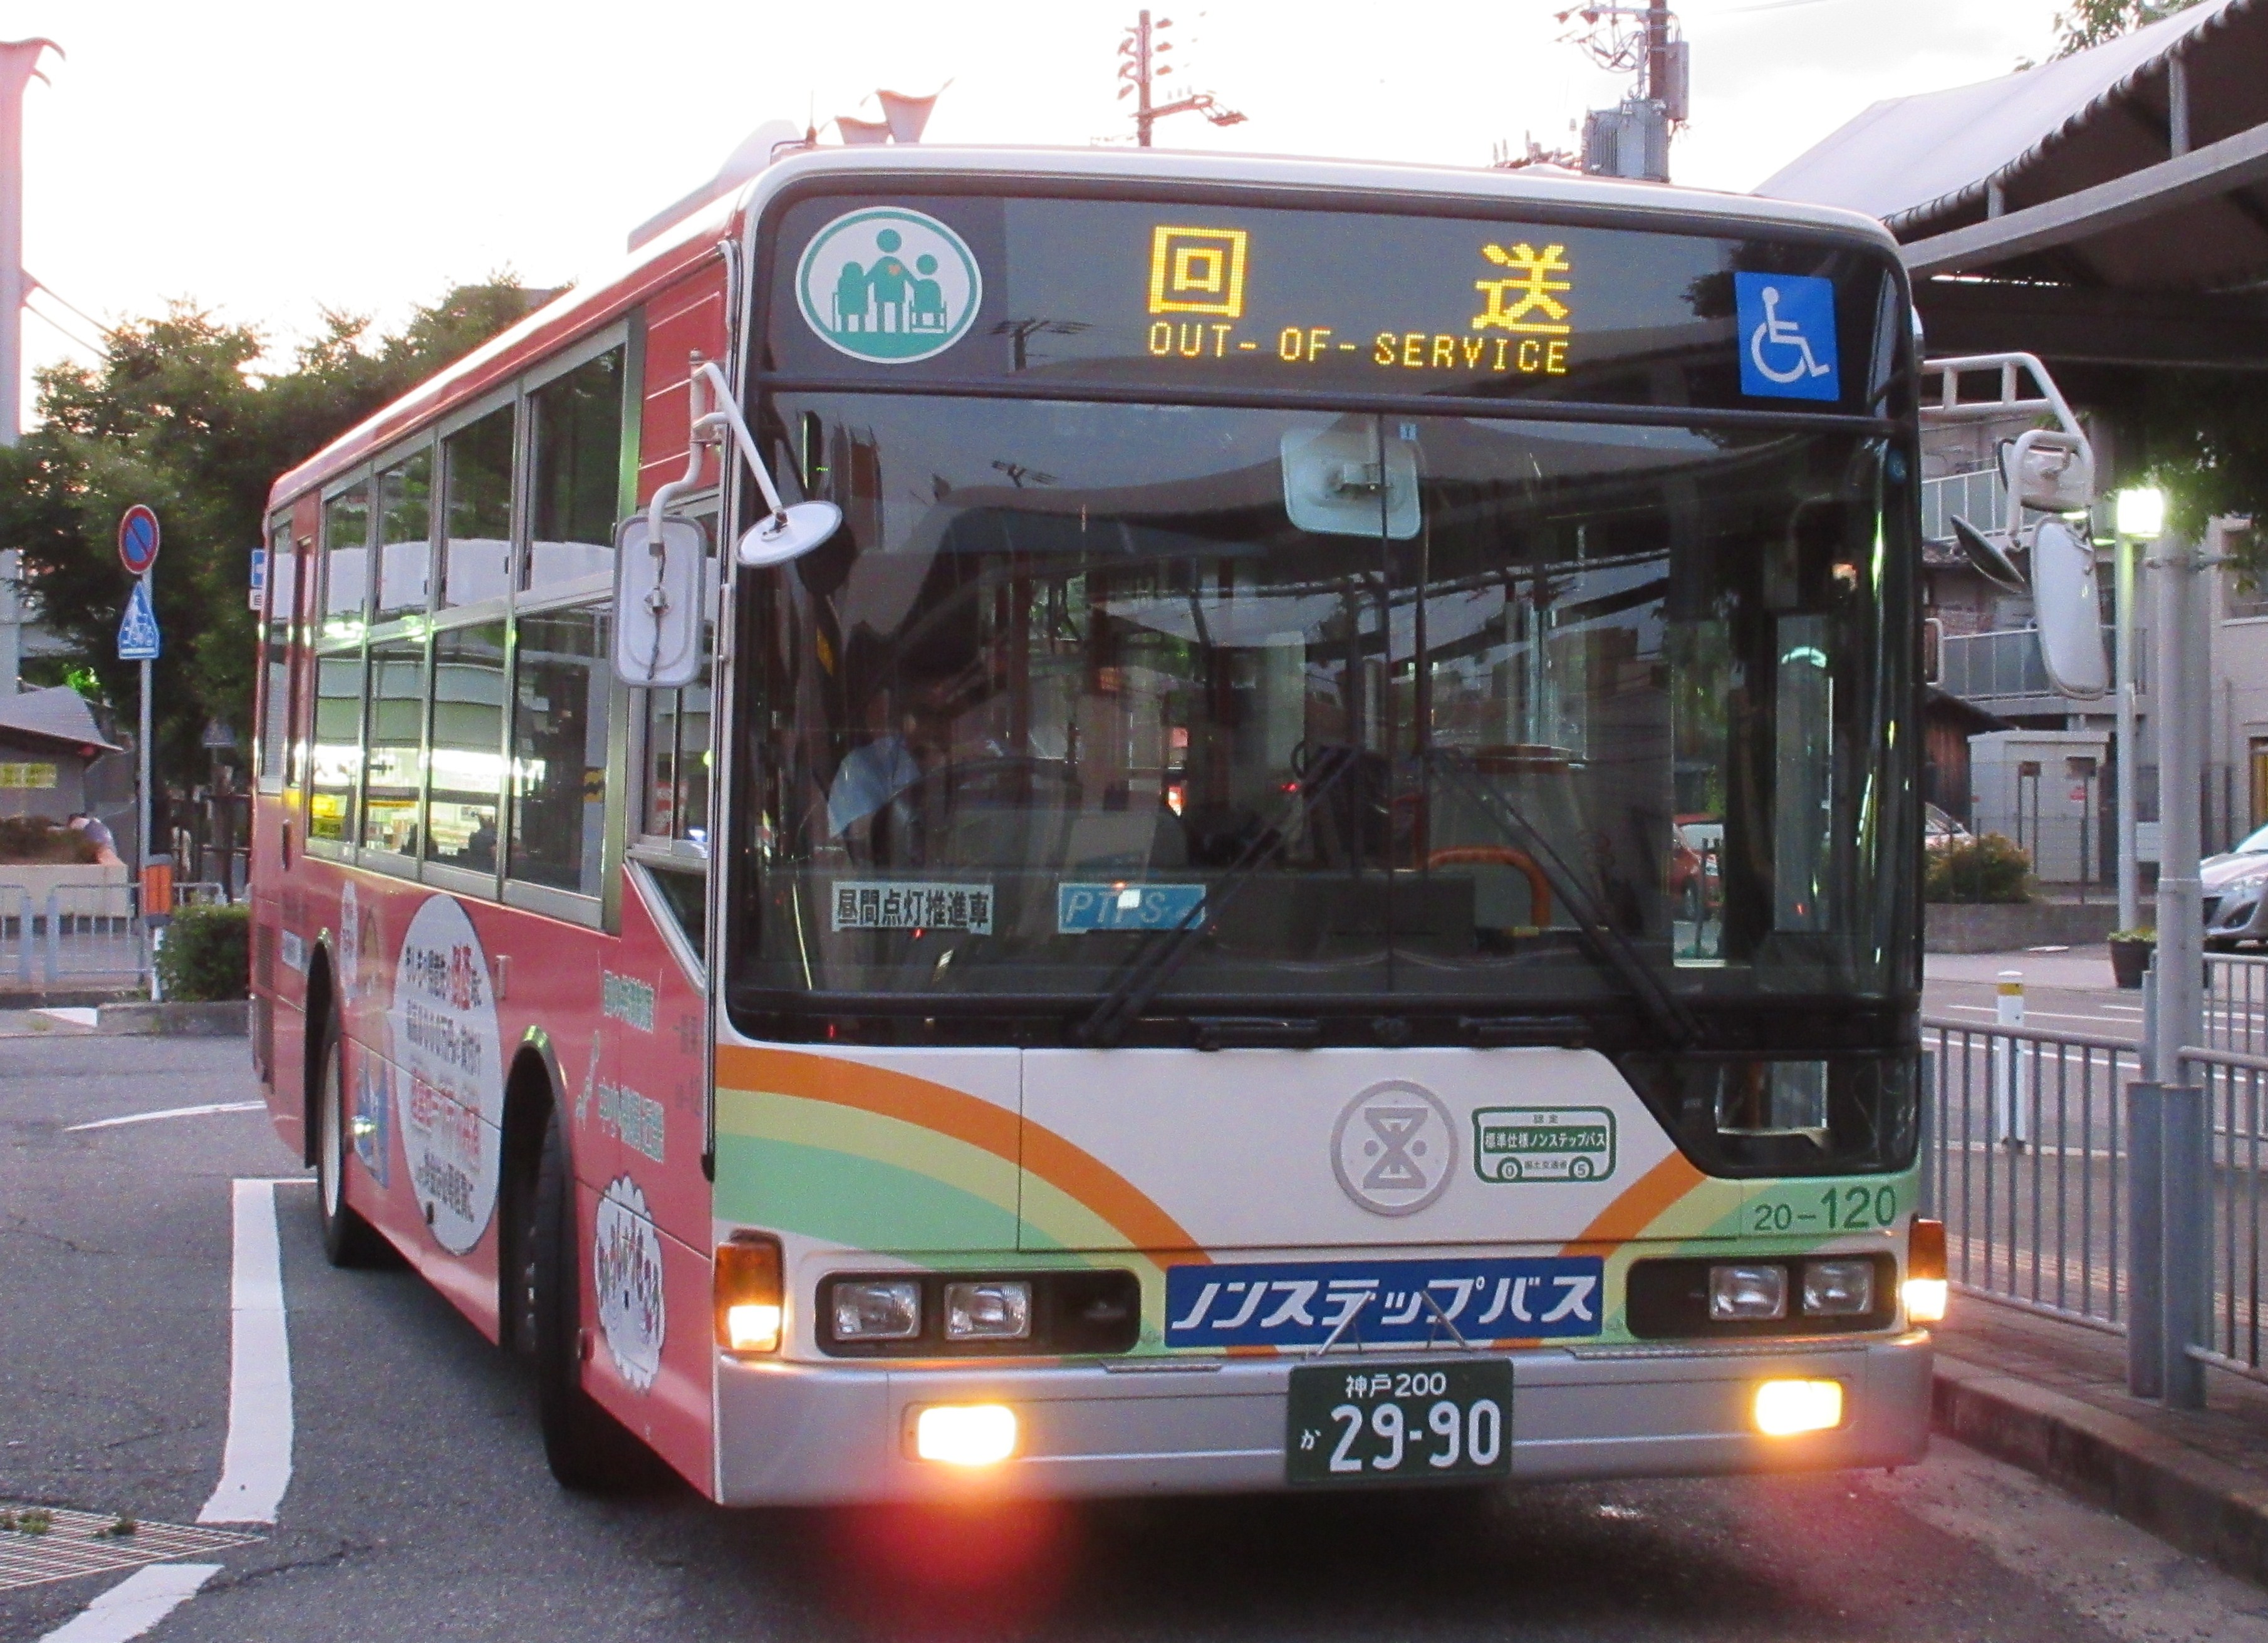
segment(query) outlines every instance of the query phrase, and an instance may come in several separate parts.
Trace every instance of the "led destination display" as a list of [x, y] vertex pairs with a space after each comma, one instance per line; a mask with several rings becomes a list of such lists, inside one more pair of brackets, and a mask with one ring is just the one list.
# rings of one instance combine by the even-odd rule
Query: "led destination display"
[[1483, 217], [1336, 212], [1177, 201], [897, 196], [800, 200], [777, 217], [768, 369], [787, 378], [1107, 382], [1149, 387], [1505, 396], [1677, 405], [1856, 410], [1870, 402], [1891, 362], [1874, 343], [1880, 315], [1904, 313], [1885, 257], [1850, 243], [1756, 240], [1594, 225], [1511, 208]]

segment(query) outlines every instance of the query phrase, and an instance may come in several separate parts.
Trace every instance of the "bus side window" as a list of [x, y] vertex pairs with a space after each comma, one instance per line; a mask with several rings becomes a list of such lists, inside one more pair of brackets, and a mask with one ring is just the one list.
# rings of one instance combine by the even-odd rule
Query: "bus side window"
[[617, 346], [535, 389], [527, 398], [534, 423], [528, 540], [518, 583], [523, 597], [600, 574], [612, 576], [614, 529], [622, 501], [626, 349]]
[[265, 646], [259, 710], [257, 791], [269, 795], [284, 791], [291, 722], [291, 658], [298, 567], [288, 514], [270, 523], [266, 611], [263, 630]]
[[324, 599], [315, 641], [313, 723], [307, 837], [342, 845], [354, 843], [354, 803], [361, 763], [364, 648], [366, 618], [371, 512], [368, 483], [362, 481], [325, 501], [323, 512]]
[[583, 607], [520, 615], [516, 623], [511, 761], [508, 878], [594, 897], [601, 895], [608, 727], [610, 612], [600, 607]]

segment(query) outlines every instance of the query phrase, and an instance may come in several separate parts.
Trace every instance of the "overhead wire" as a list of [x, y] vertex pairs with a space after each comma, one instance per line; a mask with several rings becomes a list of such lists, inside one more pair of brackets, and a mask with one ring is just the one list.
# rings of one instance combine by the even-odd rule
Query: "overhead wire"
[[81, 348], [85, 349], [98, 357], [107, 357], [108, 350], [103, 345], [89, 342], [59, 321], [33, 306], [27, 300], [23, 310], [33, 316], [40, 319], [51, 328]]

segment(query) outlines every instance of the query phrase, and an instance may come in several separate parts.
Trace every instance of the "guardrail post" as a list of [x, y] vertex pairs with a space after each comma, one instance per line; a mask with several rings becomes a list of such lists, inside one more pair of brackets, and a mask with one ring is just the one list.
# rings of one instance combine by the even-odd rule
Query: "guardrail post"
[[2211, 1245], [2215, 1204], [2211, 1151], [2209, 1087], [2184, 1084], [2165, 1088], [2163, 1094], [2162, 1192], [2162, 1396], [2168, 1407], [2195, 1410], [2205, 1407], [2205, 1367], [2191, 1354], [2190, 1347], [2205, 1345], [2211, 1324]]
[[2125, 1117], [2127, 1129], [2127, 1355], [2129, 1391], [2137, 1397], [2158, 1398], [2164, 1389], [2164, 1319], [2162, 1276], [2163, 1087], [2152, 1080], [2139, 1079], [2127, 1085]]
[[1917, 1153], [1919, 1167], [1916, 1213], [1924, 1219], [1940, 1219], [1938, 1182], [1941, 1167], [1939, 1106], [1941, 1093], [1937, 1080], [1938, 1054], [1926, 1048], [1919, 1055], [1918, 1093], [1919, 1124]]

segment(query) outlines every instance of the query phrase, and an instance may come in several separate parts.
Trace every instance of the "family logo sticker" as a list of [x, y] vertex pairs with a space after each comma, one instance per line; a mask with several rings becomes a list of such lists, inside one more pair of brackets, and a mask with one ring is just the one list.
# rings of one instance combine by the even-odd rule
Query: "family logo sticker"
[[924, 214], [898, 208], [868, 208], [839, 217], [815, 233], [801, 256], [796, 290], [806, 323], [828, 345], [853, 357], [885, 364], [911, 363], [936, 356], [962, 338], [973, 324], [982, 300], [982, 278], [974, 254], [951, 227]]

